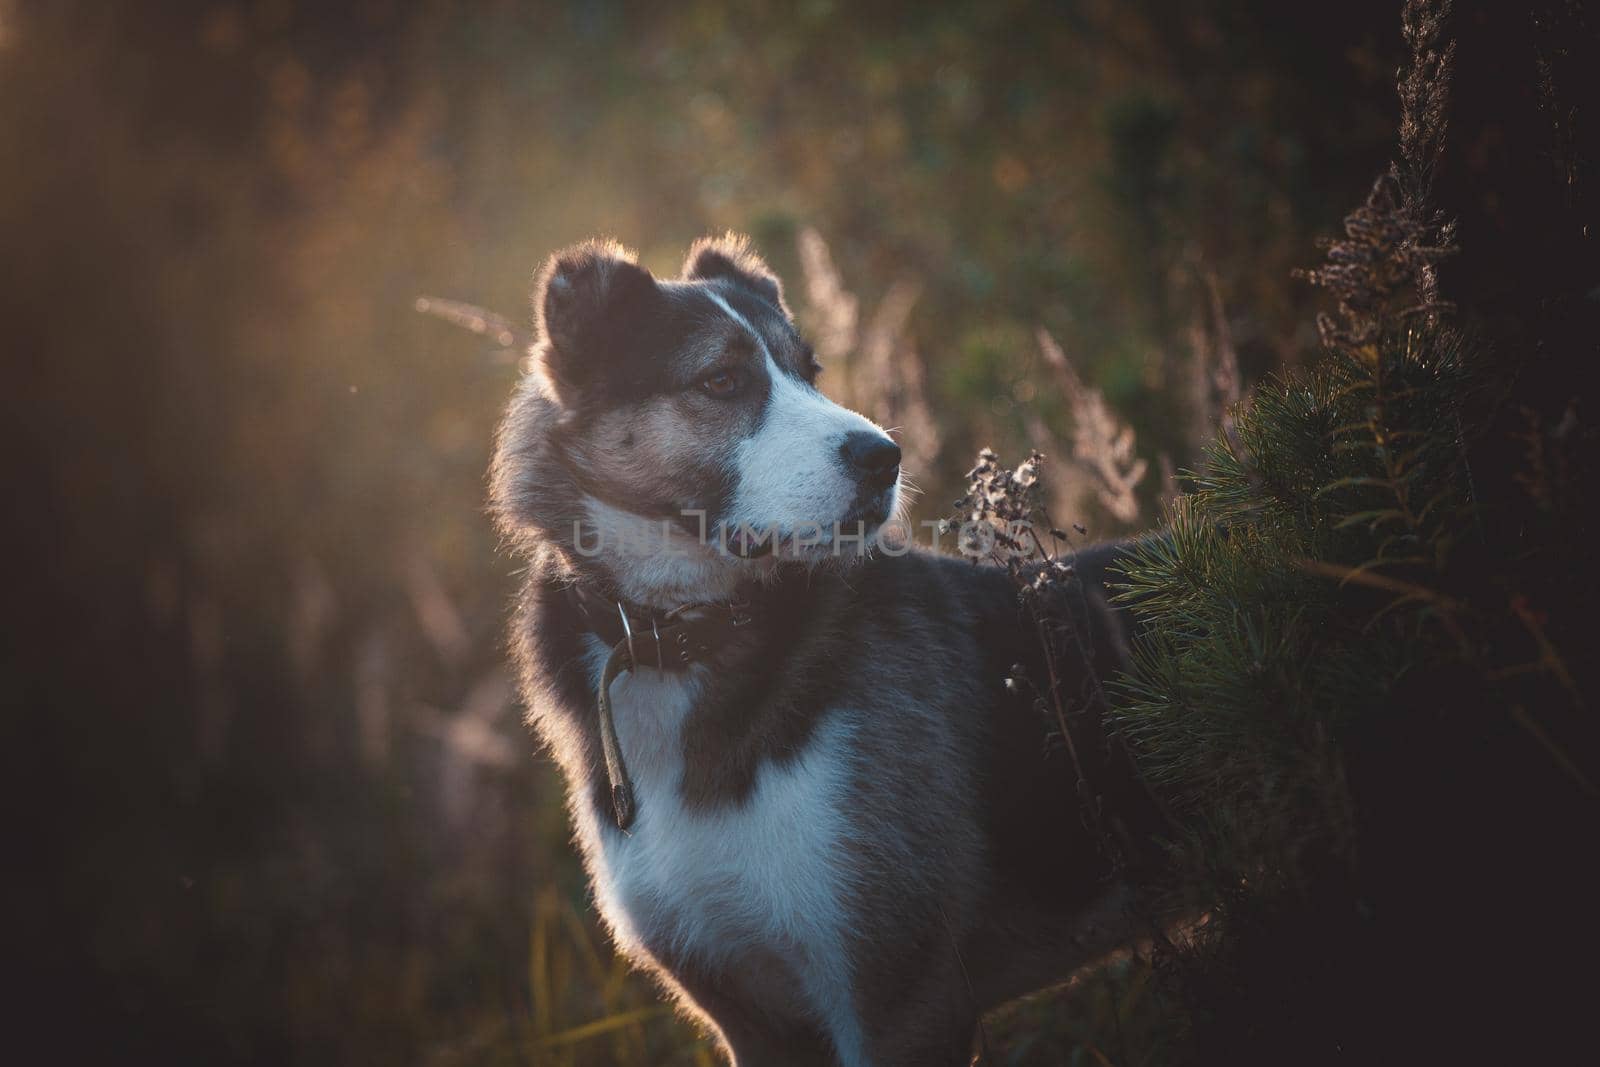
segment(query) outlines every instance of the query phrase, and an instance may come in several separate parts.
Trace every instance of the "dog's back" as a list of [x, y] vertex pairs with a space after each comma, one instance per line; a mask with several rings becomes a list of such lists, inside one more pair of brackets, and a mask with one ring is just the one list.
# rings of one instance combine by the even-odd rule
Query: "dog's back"
[[[936, 866], [947, 853], [950, 826], [973, 827], [980, 844], [974, 856], [952, 857], [947, 900], [961, 904], [959, 913], [941, 900], [937, 915], [912, 915], [894, 937], [909, 938], [914, 923], [943, 926], [959, 951], [966, 1012], [982, 1011], [1073, 972], [1126, 941], [1123, 889], [1113, 881], [1106, 821], [1112, 817], [1147, 827], [1154, 816], [1122, 753], [1104, 736], [1102, 683], [1123, 666], [1127, 637], [1125, 617], [1109, 606], [1104, 574], [1122, 549], [1109, 544], [1067, 557], [1076, 573], [1047, 592], [1053, 603], [1025, 605], [1015, 579], [997, 567], [923, 553], [875, 560], [848, 576], [862, 621], [856, 635], [873, 652], [856, 677], [870, 680], [876, 672], [917, 680], [899, 693], [884, 689], [897, 722], [873, 732], [872, 766], [883, 768], [878, 790], [886, 814], [878, 833], [890, 838], [898, 822], [920, 867]], [[1052, 685], [1062, 694], [1072, 736], [1066, 738], [1049, 695]], [[953, 748], [942, 752], [922, 737], [948, 737]], [[885, 869], [878, 874], [892, 885], [897, 875]], [[914, 809], [930, 820], [918, 825]]]

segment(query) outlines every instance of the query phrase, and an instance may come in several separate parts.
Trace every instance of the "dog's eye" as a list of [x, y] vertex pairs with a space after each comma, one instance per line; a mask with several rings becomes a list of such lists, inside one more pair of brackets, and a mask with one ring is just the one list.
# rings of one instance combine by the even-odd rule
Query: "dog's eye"
[[724, 398], [731, 396], [739, 389], [740, 380], [737, 372], [729, 370], [714, 372], [702, 380], [701, 386], [704, 391], [713, 397]]
[[807, 380], [814, 382], [824, 369], [821, 363], [817, 360], [813, 346], [808, 343], [802, 343], [800, 349], [800, 363]]

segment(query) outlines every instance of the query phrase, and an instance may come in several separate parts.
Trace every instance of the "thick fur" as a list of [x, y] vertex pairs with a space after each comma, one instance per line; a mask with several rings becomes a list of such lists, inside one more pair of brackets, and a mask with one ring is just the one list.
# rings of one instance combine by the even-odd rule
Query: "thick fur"
[[[1046, 678], [1035, 624], [1005, 573], [921, 551], [874, 554], [845, 566], [816, 548], [746, 559], [702, 542], [684, 512], [712, 531], [743, 522], [787, 539], [804, 522], [882, 523], [896, 506], [896, 489], [863, 484], [837, 456], [845, 435], [882, 432], [814, 391], [815, 367], [784, 306], [780, 286], [741, 238], [698, 243], [677, 282], [656, 282], [616, 246], [588, 245], [557, 255], [543, 271], [536, 299], [542, 326], [533, 372], [522, 381], [501, 429], [492, 477], [492, 504], [509, 542], [529, 563], [512, 630], [530, 720], [566, 775], [576, 840], [615, 944], [715, 1032], [736, 1064], [926, 1065], [967, 1063], [979, 1012], [1101, 957], [1127, 939], [1119, 889], [1079, 814], [1075, 775], [1026, 690], [1005, 685], [1015, 662]], [[653, 609], [738, 596], [751, 601], [754, 621], [687, 671], [632, 670], [612, 686], [617, 732], [637, 790], [638, 818], [626, 835], [613, 824], [595, 714], [595, 689], [608, 648], [585, 628], [562, 589], [577, 580]], [[1103, 672], [1116, 664], [1121, 632], [1099, 589], [1114, 548], [1080, 555], [1073, 622]], [[721, 366], [738, 366], [740, 391], [718, 400], [694, 384]], [[1075, 687], [1091, 664], [1068, 663]]]

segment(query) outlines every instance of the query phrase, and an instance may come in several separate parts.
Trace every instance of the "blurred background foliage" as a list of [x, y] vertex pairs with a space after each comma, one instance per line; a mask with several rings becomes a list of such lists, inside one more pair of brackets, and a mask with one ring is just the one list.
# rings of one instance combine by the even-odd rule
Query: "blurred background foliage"
[[[0, 414], [14, 589], [0, 665], [25, 876], [6, 880], [7, 908], [41, 1003], [73, 1006], [78, 1022], [51, 1030], [53, 1047], [204, 1062], [707, 1063], [707, 1049], [612, 959], [586, 900], [554, 772], [519, 726], [500, 638], [513, 577], [482, 512], [491, 427], [518, 371], [503, 349], [414, 312], [419, 295], [470, 300], [525, 324], [531, 272], [550, 250], [598, 232], [620, 237], [658, 272], [674, 273], [690, 239], [729, 227], [752, 232], [811, 329], [840, 334], [826, 386], [913, 437], [925, 516], [942, 515], [978, 445], [1093, 455], [1089, 426], [1120, 486], [1108, 495], [1087, 462], [1066, 515], [1104, 536], [1151, 522], [1177, 468], [1196, 461], [1226, 401], [1315, 348], [1311, 289], [1289, 277], [1380, 171], [1394, 144], [1395, 5], [1234, 2], [563, 4], [256, 1], [251, 3], [0, 3], [0, 302], [7, 328]], [[1000, 1062], [1050, 1062], [1027, 1038]]]

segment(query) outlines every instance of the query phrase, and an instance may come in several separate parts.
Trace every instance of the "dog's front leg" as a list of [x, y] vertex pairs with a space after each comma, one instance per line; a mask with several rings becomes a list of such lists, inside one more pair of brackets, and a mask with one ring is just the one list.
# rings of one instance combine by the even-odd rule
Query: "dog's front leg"
[[866, 1056], [873, 1067], [967, 1067], [974, 1059], [979, 1012], [960, 959], [954, 949], [941, 946], [894, 968], [895, 974], [884, 973], [868, 984], [871, 990], [862, 1001], [867, 1043]]
[[839, 1067], [832, 1044], [819, 1027], [800, 1014], [778, 1016], [754, 1006], [724, 979], [698, 973], [679, 973], [674, 976], [689, 1004], [718, 1035], [723, 1053], [734, 1067]]

